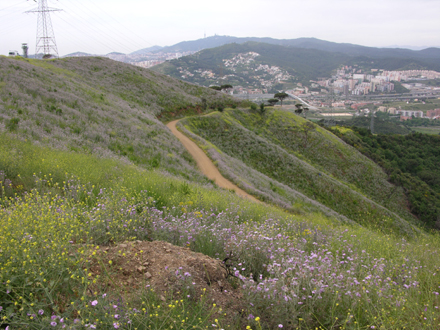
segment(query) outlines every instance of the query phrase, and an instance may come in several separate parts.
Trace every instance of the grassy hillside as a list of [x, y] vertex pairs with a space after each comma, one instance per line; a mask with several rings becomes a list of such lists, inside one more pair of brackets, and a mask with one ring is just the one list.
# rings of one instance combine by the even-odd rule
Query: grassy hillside
[[348, 129], [340, 127], [333, 127], [332, 131], [350, 144], [382, 166], [388, 174], [391, 182], [401, 187], [408, 197], [408, 205], [411, 210], [418, 218], [431, 227], [440, 228], [440, 172], [438, 168], [440, 161], [440, 136], [419, 134], [415, 133], [407, 135], [372, 135], [368, 130], [360, 128]]
[[[414, 218], [406, 208], [406, 199], [403, 191], [387, 182], [387, 175], [373, 162], [328, 132], [296, 115], [279, 110], [274, 110], [263, 116], [255, 112], [241, 111], [231, 111], [221, 114], [186, 119], [182, 122], [189, 130], [210, 142], [228, 156], [236, 158], [251, 168], [321, 203], [342, 215], [366, 226], [376, 226], [382, 230], [390, 230], [409, 234], [411, 230], [406, 222], [401, 217], [414, 221]], [[274, 193], [277, 194], [277, 188], [273, 187]], [[285, 190], [280, 194], [286, 194]]]
[[[218, 101], [216, 94], [140, 69], [102, 59], [29, 61], [0, 58], [0, 97], [0, 328], [17, 329], [270, 329], [435, 329], [440, 327], [438, 316], [440, 276], [438, 261], [440, 239], [437, 233], [412, 232], [390, 212], [364, 197], [362, 190], [370, 186], [357, 174], [347, 182], [337, 178], [341, 170], [330, 165], [333, 156], [321, 162], [304, 139], [283, 140], [276, 133], [282, 126], [295, 133], [304, 120], [274, 112], [272, 117], [262, 118], [257, 114], [234, 111], [199, 118], [186, 122], [206, 135], [207, 127], [227, 142], [218, 153], [234, 174], [238, 166], [248, 182], [270, 200], [281, 198], [292, 204], [289, 211], [239, 198], [236, 194], [218, 188], [201, 176], [176, 140], [154, 116], [178, 114], [180, 100], [193, 104], [204, 95]], [[329, 145], [316, 148], [335, 148], [330, 155], [342, 153], [341, 166], [357, 160], [359, 156], [333, 136], [314, 126], [313, 136], [327, 134]], [[231, 143], [248, 155], [252, 165], [222, 153], [232, 150]], [[374, 166], [365, 165], [366, 175], [377, 176], [376, 188], [387, 189]], [[356, 220], [366, 226], [340, 221], [344, 213], [357, 215]], [[123, 145], [132, 144], [134, 148], [112, 149], [113, 141]], [[319, 203], [299, 192], [316, 193]], [[282, 182], [283, 177], [294, 179], [295, 186]], [[181, 114], [198, 108], [183, 107]], [[273, 174], [265, 169], [277, 167]], [[104, 138], [92, 140], [93, 134]], [[161, 159], [152, 162], [157, 153]], [[282, 160], [284, 167], [275, 166]], [[289, 148], [291, 141], [298, 146]], [[260, 117], [267, 125], [260, 125]]]
[[[92, 328], [157, 329], [170, 328], [187, 329], [212, 327], [239, 329], [251, 328], [272, 329], [282, 326], [287, 329], [333, 329], [402, 328], [433, 329], [440, 325], [438, 318], [440, 274], [436, 261], [440, 248], [438, 235], [425, 234], [409, 240], [393, 235], [385, 235], [357, 226], [338, 225], [317, 214], [289, 215], [280, 210], [240, 199], [235, 194], [169, 177], [115, 160], [85, 154], [39, 147], [4, 134], [0, 138], [1, 197], [0, 220], [0, 325], [16, 328]], [[221, 280], [228, 289], [221, 295], [213, 291], [209, 278], [202, 280], [189, 272], [191, 264], [180, 261], [133, 282], [138, 270], [129, 268], [128, 261], [147, 260], [146, 269], [150, 271], [151, 259], [136, 247], [139, 242], [159, 239], [224, 260], [229, 277]], [[159, 278], [166, 279], [165, 293], [151, 283]], [[26, 183], [33, 180], [34, 189]], [[15, 199], [6, 197], [15, 192]]]
[[198, 172], [194, 169], [194, 162], [182, 148], [178, 142], [158, 119], [165, 120], [193, 113], [200, 113], [218, 104], [233, 105], [235, 101], [218, 92], [188, 84], [143, 69], [102, 58], [71, 58], [48, 61], [0, 57], [0, 131], [6, 130], [22, 138], [40, 144], [76, 151], [106, 156], [122, 156], [137, 164], [150, 168], [162, 168], [171, 173], [187, 176], [198, 176]]

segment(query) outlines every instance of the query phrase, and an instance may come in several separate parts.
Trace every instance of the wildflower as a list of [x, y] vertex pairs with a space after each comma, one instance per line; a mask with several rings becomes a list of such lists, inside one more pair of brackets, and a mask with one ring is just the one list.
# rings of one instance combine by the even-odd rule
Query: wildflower
[[52, 324], [50, 325], [54, 327], [58, 324], [57, 323], [53, 321], [54, 322], [49, 323]]
[[92, 301], [91, 304], [92, 306], [96, 306], [98, 303], [98, 301], [96, 300]]
[[113, 323], [114, 328], [117, 329], [119, 328], [119, 323], [115, 322], [116, 323]]
[[278, 325], [279, 328], [283, 328], [283, 325], [281, 324]]
[[44, 312], [41, 308], [38, 312], [38, 314], [43, 315], [44, 313]]

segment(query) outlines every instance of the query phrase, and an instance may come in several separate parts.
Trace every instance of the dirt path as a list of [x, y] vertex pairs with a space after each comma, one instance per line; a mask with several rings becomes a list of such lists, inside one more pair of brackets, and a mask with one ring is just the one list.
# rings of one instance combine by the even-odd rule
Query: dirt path
[[180, 140], [183, 145], [188, 151], [196, 161], [198, 166], [204, 175], [210, 179], [215, 181], [218, 186], [226, 189], [230, 189], [235, 191], [238, 195], [249, 199], [254, 201], [259, 202], [256, 198], [250, 195], [222, 176], [216, 167], [205, 153], [195, 143], [182, 133], [176, 129], [176, 125], [179, 120], [176, 120], [171, 122], [166, 125], [176, 137]]

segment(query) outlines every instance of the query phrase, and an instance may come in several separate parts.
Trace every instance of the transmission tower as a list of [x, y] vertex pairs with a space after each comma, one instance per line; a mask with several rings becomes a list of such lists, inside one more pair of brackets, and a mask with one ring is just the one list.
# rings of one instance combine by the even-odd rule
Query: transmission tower
[[59, 57], [56, 42], [51, 20], [50, 16], [50, 12], [61, 11], [61, 9], [51, 8], [47, 6], [47, 0], [38, 0], [38, 8], [25, 13], [38, 13], [37, 28], [36, 49], [35, 53], [36, 57], [39, 53], [43, 53], [43, 59], [46, 59], [54, 57]]

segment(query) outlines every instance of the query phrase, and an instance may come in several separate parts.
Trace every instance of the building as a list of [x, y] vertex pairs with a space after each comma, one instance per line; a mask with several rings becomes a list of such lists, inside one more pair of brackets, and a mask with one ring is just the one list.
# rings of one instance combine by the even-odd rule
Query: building
[[411, 117], [419, 118], [423, 118], [424, 116], [423, 111], [419, 111], [405, 110], [398, 110], [397, 113], [401, 115], [401, 119], [402, 117], [413, 118]]
[[440, 116], [440, 109], [436, 109], [434, 110], [428, 110], [426, 114], [426, 117], [429, 118], [434, 119], [436, 117]]

